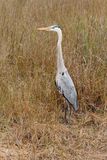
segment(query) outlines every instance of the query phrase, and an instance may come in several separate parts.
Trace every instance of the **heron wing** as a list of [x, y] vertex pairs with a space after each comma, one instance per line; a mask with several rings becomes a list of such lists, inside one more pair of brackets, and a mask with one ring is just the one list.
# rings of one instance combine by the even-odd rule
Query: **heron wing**
[[73, 105], [76, 103], [77, 99], [77, 95], [75, 87], [73, 82], [67, 70], [65, 73], [64, 71], [64, 75], [61, 74], [57, 76], [56, 81], [57, 87], [60, 93], [64, 95], [64, 96], [69, 102], [70, 103]]

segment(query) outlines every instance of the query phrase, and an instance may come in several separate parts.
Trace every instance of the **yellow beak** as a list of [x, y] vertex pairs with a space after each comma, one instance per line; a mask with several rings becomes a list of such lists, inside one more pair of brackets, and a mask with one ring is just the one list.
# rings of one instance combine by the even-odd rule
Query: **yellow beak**
[[47, 27], [41, 27], [43, 28], [38, 28], [36, 29], [41, 31], [43, 30], [44, 31], [49, 31], [49, 28]]

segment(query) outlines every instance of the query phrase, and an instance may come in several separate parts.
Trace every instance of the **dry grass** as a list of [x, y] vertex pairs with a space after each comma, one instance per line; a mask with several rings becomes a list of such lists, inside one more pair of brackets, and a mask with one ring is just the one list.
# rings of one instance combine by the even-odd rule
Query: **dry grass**
[[[107, 0], [46, 0], [0, 0], [0, 159], [7, 160], [56, 160], [107, 160], [107, 77]], [[37, 27], [50, 25], [57, 23], [61, 25], [63, 29], [63, 48], [65, 63], [75, 82], [77, 88], [80, 108], [79, 112], [76, 114], [72, 113], [71, 122], [67, 125], [64, 124], [61, 118], [63, 114], [59, 108], [64, 104], [56, 90], [54, 83], [56, 67], [56, 35], [52, 33], [37, 32]]]

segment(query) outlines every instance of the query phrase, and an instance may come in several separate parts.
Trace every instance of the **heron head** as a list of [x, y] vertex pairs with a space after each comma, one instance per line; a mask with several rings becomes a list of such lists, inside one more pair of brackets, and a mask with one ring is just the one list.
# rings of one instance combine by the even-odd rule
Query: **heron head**
[[46, 31], [50, 31], [57, 32], [62, 29], [60, 27], [59, 25], [51, 25], [53, 26], [39, 28], [37, 29], [39, 30], [43, 31], [41, 30]]

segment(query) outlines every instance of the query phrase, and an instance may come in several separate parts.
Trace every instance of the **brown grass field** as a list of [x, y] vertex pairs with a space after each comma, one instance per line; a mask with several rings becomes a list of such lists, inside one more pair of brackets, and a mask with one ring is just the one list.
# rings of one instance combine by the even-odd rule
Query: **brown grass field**
[[[0, 0], [0, 160], [107, 160], [107, 0]], [[58, 24], [62, 27], [63, 33], [63, 53], [66, 66], [72, 76], [78, 91], [79, 107], [79, 111], [76, 113], [72, 112], [71, 118], [68, 124], [64, 123], [63, 119], [64, 113], [60, 110], [64, 103], [55, 86], [56, 62], [56, 47], [57, 37], [55, 33], [50, 33], [37, 31], [37, 27], [43, 27], [53, 24]]]

